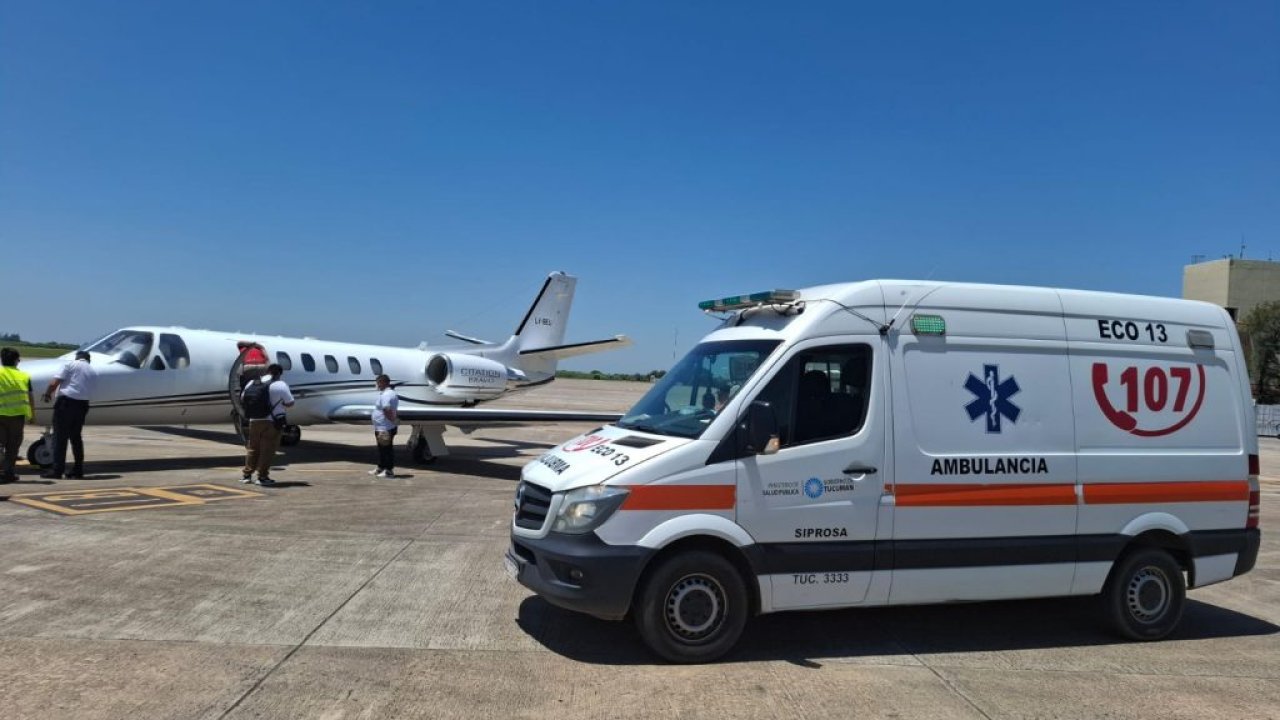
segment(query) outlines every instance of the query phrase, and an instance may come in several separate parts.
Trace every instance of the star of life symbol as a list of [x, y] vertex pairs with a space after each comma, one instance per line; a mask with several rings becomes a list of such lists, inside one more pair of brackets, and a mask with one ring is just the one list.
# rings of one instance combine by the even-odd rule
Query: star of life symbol
[[986, 418], [986, 429], [988, 433], [1001, 433], [1001, 417], [1006, 418], [1015, 424], [1022, 410], [1008, 399], [1018, 393], [1020, 388], [1015, 378], [1011, 376], [1001, 382], [997, 365], [984, 365], [982, 380], [970, 372], [964, 387], [977, 398], [964, 406], [972, 422], [984, 414]]

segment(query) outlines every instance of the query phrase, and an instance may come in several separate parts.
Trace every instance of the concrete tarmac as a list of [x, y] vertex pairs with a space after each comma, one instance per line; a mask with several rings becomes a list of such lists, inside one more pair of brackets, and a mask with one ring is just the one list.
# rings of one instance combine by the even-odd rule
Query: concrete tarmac
[[[283, 449], [273, 474], [282, 486], [268, 489], [238, 484], [243, 454], [229, 428], [86, 428], [88, 479], [44, 481], [27, 468], [20, 484], [0, 486], [0, 495], [55, 493], [80, 508], [124, 507], [141, 493], [149, 508], [66, 516], [11, 501], [0, 503], [0, 710], [2, 718], [526, 718], [1278, 718], [1280, 702], [1280, 538], [1268, 529], [1280, 514], [1280, 440], [1262, 438], [1262, 553], [1252, 574], [1191, 593], [1182, 625], [1172, 639], [1156, 643], [1124, 643], [1105, 631], [1090, 599], [1076, 599], [778, 614], [751, 620], [741, 646], [720, 664], [692, 667], [664, 665], [645, 651], [630, 624], [599, 621], [551, 607], [505, 576], [503, 565], [513, 491], [522, 464], [592, 425], [558, 425], [445, 433], [454, 454], [426, 468], [404, 467], [395, 480], [369, 477], [375, 455], [370, 430], [347, 426], [306, 427], [300, 447]], [[648, 387], [641, 384], [563, 380], [505, 403], [530, 407], [624, 409]], [[161, 488], [196, 484], [232, 488], [186, 491]], [[141, 489], [107, 498], [102, 488]]]

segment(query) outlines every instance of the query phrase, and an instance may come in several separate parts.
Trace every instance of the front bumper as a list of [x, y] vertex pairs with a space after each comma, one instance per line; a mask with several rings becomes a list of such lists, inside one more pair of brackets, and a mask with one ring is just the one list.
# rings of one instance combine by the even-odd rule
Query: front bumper
[[534, 539], [512, 536], [506, 559], [507, 568], [516, 580], [554, 605], [608, 620], [619, 620], [627, 615], [638, 579], [655, 550], [636, 546], [614, 546], [606, 544], [593, 532], [582, 535], [551, 534], [543, 538]]

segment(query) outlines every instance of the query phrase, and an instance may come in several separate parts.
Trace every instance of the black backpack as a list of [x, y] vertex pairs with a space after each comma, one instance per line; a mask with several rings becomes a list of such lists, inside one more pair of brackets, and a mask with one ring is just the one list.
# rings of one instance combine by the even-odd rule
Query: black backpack
[[246, 387], [243, 394], [243, 408], [245, 416], [250, 419], [265, 419], [270, 417], [272, 408], [269, 393], [270, 384], [256, 379]]

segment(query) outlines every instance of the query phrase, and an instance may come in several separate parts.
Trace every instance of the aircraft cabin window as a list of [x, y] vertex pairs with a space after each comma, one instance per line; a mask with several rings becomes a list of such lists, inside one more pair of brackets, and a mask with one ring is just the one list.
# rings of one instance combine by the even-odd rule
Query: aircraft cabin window
[[277, 362], [283, 370], [288, 371], [292, 369], [292, 362], [291, 358], [287, 353], [278, 351], [276, 355]]
[[163, 333], [159, 335], [158, 349], [168, 367], [174, 369], [180, 369], [190, 366], [190, 357], [187, 347], [179, 335]]
[[331, 373], [337, 373], [339, 369], [338, 362], [334, 356], [330, 355], [325, 355], [324, 358], [326, 369]]
[[149, 366], [151, 370], [164, 370], [166, 366], [163, 360], [159, 354], [153, 357], [151, 362]]
[[316, 364], [313, 356], [307, 353], [301, 353], [301, 359], [304, 370], [308, 372], [315, 372]]
[[108, 336], [84, 349], [90, 352], [111, 356], [110, 362], [122, 364], [137, 369], [142, 367], [143, 360], [150, 355], [153, 339], [152, 333], [138, 330], [122, 330]]
[[373, 357], [370, 361], [371, 372], [376, 376], [383, 374], [383, 369], [381, 364], [379, 360]]
[[350, 372], [355, 375], [361, 375], [361, 366], [359, 360], [354, 357], [348, 357], [347, 359]]

